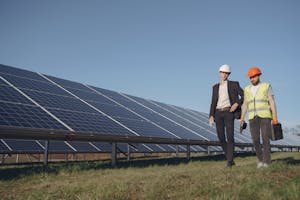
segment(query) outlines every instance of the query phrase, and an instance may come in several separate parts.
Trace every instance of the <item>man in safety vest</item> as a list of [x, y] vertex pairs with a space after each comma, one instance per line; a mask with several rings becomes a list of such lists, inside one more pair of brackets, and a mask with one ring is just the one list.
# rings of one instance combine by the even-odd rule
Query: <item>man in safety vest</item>
[[[258, 160], [257, 168], [268, 167], [271, 163], [271, 156], [270, 139], [272, 124], [278, 124], [277, 114], [273, 91], [271, 86], [269, 83], [261, 82], [260, 77], [262, 73], [260, 69], [256, 67], [249, 69], [248, 74], [249, 79], [250, 77], [251, 84], [246, 87], [244, 91], [244, 102], [242, 107], [242, 111], [240, 123], [243, 124], [246, 112], [248, 111], [249, 122], [250, 126], [250, 130], [254, 146]], [[260, 144], [260, 132], [262, 136], [263, 145]]]
[[[210, 115], [209, 121], [211, 125], [215, 122], [216, 124], [217, 134], [223, 150], [225, 154], [225, 158], [227, 159], [227, 167], [231, 167], [235, 165], [233, 156], [234, 152], [234, 119], [239, 119], [241, 115], [241, 106], [243, 102], [244, 94], [243, 90], [237, 81], [229, 81], [228, 78], [231, 72], [229, 65], [225, 64], [220, 67], [219, 70], [221, 81], [213, 86], [212, 98], [210, 110]], [[226, 135], [225, 132], [225, 127], [226, 129]]]

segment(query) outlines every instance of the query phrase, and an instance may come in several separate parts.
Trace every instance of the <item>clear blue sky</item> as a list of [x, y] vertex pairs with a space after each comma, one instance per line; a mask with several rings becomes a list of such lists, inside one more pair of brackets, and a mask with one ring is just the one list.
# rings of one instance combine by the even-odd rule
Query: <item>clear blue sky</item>
[[249, 67], [258, 66], [263, 72], [262, 80], [272, 84], [278, 109], [279, 120], [286, 126], [293, 126], [300, 123], [299, 111], [300, 53], [300, 0], [238, 0], [234, 1], [200, 0], [191, 1], [187, 0], [117, 0], [46, 0], [0, 0], [0, 63], [43, 73], [137, 96], [194, 109], [209, 113], [212, 85], [219, 81], [218, 67], [225, 63], [231, 65], [233, 71], [230, 79], [239, 81], [243, 88], [250, 82], [246, 76]]

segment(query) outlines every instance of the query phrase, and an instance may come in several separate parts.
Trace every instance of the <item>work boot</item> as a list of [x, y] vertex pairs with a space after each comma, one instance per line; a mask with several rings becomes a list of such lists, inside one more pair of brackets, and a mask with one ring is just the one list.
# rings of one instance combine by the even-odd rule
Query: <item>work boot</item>
[[227, 167], [231, 167], [235, 165], [235, 162], [233, 161], [228, 161], [227, 163]]

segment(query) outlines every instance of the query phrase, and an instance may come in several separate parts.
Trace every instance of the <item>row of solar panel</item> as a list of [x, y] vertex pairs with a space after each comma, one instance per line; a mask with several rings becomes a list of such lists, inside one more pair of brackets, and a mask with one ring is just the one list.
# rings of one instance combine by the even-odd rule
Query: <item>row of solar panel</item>
[[[217, 140], [215, 128], [207, 125], [208, 114], [166, 104], [119, 93], [58, 78], [2, 65], [0, 65], [0, 125], [24, 127], [58, 129], [93, 132], [111, 134], [122, 134], [169, 138], [199, 139], [213, 141]], [[237, 142], [251, 143], [251, 139], [249, 134], [241, 135], [235, 133], [235, 138]], [[152, 151], [163, 151], [162, 145], [148, 145], [141, 145]]]

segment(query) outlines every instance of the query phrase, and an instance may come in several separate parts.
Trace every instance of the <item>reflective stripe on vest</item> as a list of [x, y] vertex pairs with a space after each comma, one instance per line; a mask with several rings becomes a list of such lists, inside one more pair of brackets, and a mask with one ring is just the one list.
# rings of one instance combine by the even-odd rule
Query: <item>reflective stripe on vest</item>
[[272, 115], [269, 103], [268, 97], [268, 93], [270, 86], [270, 84], [266, 83], [260, 83], [260, 85], [255, 97], [252, 94], [250, 89], [252, 85], [248, 85], [245, 89], [245, 96], [247, 100], [248, 106], [248, 114], [249, 120], [254, 118], [256, 115], [262, 118], [272, 118]]

